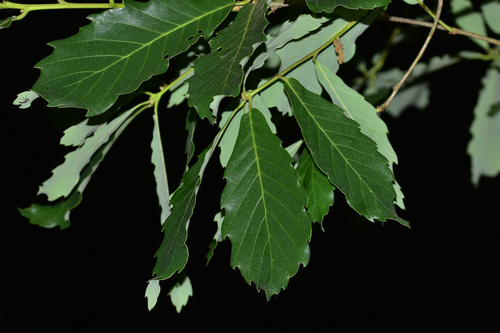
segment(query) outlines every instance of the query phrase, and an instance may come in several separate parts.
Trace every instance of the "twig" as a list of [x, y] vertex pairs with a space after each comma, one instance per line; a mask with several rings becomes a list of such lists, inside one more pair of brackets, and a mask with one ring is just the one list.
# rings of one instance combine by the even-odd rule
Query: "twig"
[[[397, 17], [384, 14], [376, 18], [382, 20], [394, 22], [410, 24], [422, 26], [431, 28], [434, 24], [430, 22], [425, 22], [401, 17]], [[456, 28], [452, 28], [452, 31], [448, 33], [454, 35], [462, 35], [477, 39], [486, 41], [492, 44], [500, 46], [500, 41], [492, 38], [487, 37], [466, 31]], [[446, 28], [441, 25], [437, 25], [437, 29], [444, 31], [449, 31]]]
[[435, 19], [431, 29], [424, 44], [423, 45], [419, 53], [412, 64], [399, 83], [393, 87], [393, 92], [386, 101], [381, 105], [377, 107], [377, 111], [380, 112], [386, 109], [390, 104], [392, 100], [412, 71], [422, 56], [430, 41], [436, 29], [437, 28], [443, 5], [443, 0], [438, 0], [438, 6]]

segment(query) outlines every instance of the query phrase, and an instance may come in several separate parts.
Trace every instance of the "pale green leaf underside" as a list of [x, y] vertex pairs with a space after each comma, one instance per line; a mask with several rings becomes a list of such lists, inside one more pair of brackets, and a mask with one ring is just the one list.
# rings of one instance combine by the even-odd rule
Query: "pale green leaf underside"
[[160, 280], [156, 279], [153, 279], [148, 281], [148, 285], [146, 289], [145, 296], [147, 299], [148, 305], [148, 309], [150, 312], [152, 308], [156, 305], [158, 297], [160, 293], [161, 289], [160, 284]]
[[177, 313], [181, 312], [182, 307], [186, 305], [190, 296], [193, 296], [193, 290], [192, 285], [190, 279], [186, 276], [182, 282], [176, 284], [173, 288], [169, 293], [171, 300], [172, 304], [175, 306]]
[[[345, 84], [343, 80], [334, 73], [326, 66], [318, 62], [316, 65], [316, 73], [320, 82], [330, 97], [333, 103], [343, 109], [348, 117], [356, 121], [360, 126], [361, 132], [373, 140], [377, 145], [378, 150], [388, 161], [389, 168], [393, 171], [393, 164], [398, 164], [397, 156], [387, 137], [388, 130], [384, 121], [378, 116], [375, 108], [365, 100], [363, 96]], [[404, 208], [404, 206], [402, 198], [396, 198], [396, 201], [400, 207]], [[396, 193], [400, 187], [396, 182], [394, 185]]]
[[313, 160], [308, 149], [304, 148], [300, 157], [297, 169], [301, 182], [301, 183], [306, 190], [308, 200], [307, 201], [307, 211], [313, 222], [318, 222], [322, 223], [324, 216], [329, 212], [329, 207], [333, 205], [334, 201], [334, 187], [330, 182], [328, 178], [317, 166]]
[[99, 14], [88, 16], [92, 23], [80, 29], [79, 33], [67, 39], [52, 42], [55, 51], [35, 66], [41, 70], [41, 76], [32, 89], [49, 101], [49, 106], [88, 108], [87, 116], [94, 116], [102, 113], [112, 106], [119, 95], [134, 91], [143, 82], [155, 75], [166, 71], [168, 67], [168, 59], [186, 50], [202, 36], [206, 39], [210, 38], [214, 30], [227, 15], [235, 3], [231, 0], [193, 1], [188, 0], [139, 2], [128, 0], [124, 0], [125, 8], [109, 10]]
[[351, 9], [373, 9], [377, 7], [381, 7], [386, 5], [390, 3], [390, 0], [306, 0], [307, 5], [313, 12], [320, 13], [323, 11], [329, 13], [331, 13], [336, 7], [340, 6]]
[[[135, 108], [124, 113], [128, 114], [127, 119], [122, 125], [114, 134], [107, 143], [100, 147], [96, 153], [92, 157], [88, 164], [84, 167], [79, 176], [79, 180], [77, 184], [73, 189], [69, 196], [54, 204], [44, 205], [36, 204], [24, 209], [19, 209], [21, 215], [29, 219], [31, 224], [36, 224], [46, 228], [52, 228], [58, 226], [62, 229], [69, 227], [70, 223], [70, 211], [79, 205], [82, 199], [82, 194], [84, 190], [89, 182], [92, 175], [98, 167], [104, 157], [116, 140], [133, 118], [131, 115], [135, 110]], [[80, 128], [85, 121], [75, 126]]]
[[[238, 13], [233, 24], [220, 31], [210, 42], [212, 52], [199, 58], [194, 61], [194, 77], [189, 80], [189, 105], [194, 106], [202, 119], [206, 117], [213, 123], [215, 119], [210, 108], [214, 96], [237, 96], [240, 92], [240, 88], [243, 77], [243, 69], [241, 63], [243, 59], [250, 56], [253, 52], [253, 46], [263, 41], [264, 36], [263, 32], [268, 23], [265, 17], [267, 6], [263, 0], [257, 3], [244, 6]], [[212, 112], [216, 115], [217, 109]]]
[[[101, 127], [85, 140], [84, 144], [80, 147], [66, 155], [64, 163], [54, 169], [52, 177], [43, 183], [40, 187], [38, 194], [47, 194], [48, 200], [53, 201], [61, 197], [68, 196], [79, 181], [81, 171], [90, 161], [95, 152], [100, 149], [103, 145], [107, 143], [110, 138], [126, 121], [137, 108], [137, 107], [124, 113]], [[82, 124], [77, 124], [78, 129], [82, 129]], [[83, 132], [89, 132], [84, 129]], [[68, 142], [77, 142], [69, 140]]]
[[273, 294], [278, 293], [288, 285], [289, 278], [297, 272], [300, 264], [307, 265], [309, 258], [309, 248], [308, 244], [311, 234], [310, 220], [304, 209], [307, 203], [306, 193], [300, 185], [298, 176], [291, 164], [292, 159], [286, 150], [282, 148], [280, 141], [271, 131], [265, 118], [256, 108], [242, 116], [238, 138], [224, 175], [227, 183], [221, 197], [221, 207], [225, 209], [225, 216], [222, 226], [222, 238], [229, 237], [232, 243], [231, 266], [239, 269], [248, 283], [254, 282], [258, 289], [265, 289], [268, 300]]
[[[321, 29], [312, 32], [302, 38], [290, 41], [275, 53], [280, 56], [281, 62], [280, 71], [282, 71], [306, 56], [313, 50], [317, 49], [326, 43], [349, 26], [350, 22], [363, 18], [357, 24], [346, 32], [340, 39], [343, 45], [345, 58], [344, 63], [350, 60], [355, 53], [355, 43], [357, 39], [368, 27], [378, 14], [378, 9], [369, 13], [365, 11], [355, 11], [343, 9], [339, 9], [335, 13], [332, 20], [321, 25]], [[286, 78], [295, 78], [310, 91], [319, 94], [322, 92], [322, 87], [317, 78], [313, 61], [311, 59], [286, 74]], [[282, 112], [291, 115], [292, 111], [281, 82], [276, 82], [261, 93], [262, 99], [268, 107], [276, 107]], [[323, 63], [335, 73], [339, 67], [338, 59], [333, 44], [331, 45], [318, 54], [317, 60]]]
[[170, 214], [171, 210], [170, 211], [169, 197], [170, 197], [168, 184], [167, 173], [164, 154], [159, 125], [158, 113], [154, 111], [153, 118], [154, 125], [153, 132], [153, 136], [151, 144], [152, 153], [151, 160], [154, 167], [154, 175], [156, 183], [156, 189], [162, 211], [161, 212], [160, 221], [162, 225]]
[[490, 29], [495, 33], [500, 35], [500, 26], [499, 22], [500, 14], [500, 2], [496, 1], [490, 1], [492, 2], [487, 2], [481, 5], [482, 13], [487, 24]]
[[40, 96], [35, 92], [30, 90], [29, 91], [25, 91], [17, 95], [19, 96], [14, 100], [13, 104], [15, 105], [19, 105], [19, 109], [24, 109], [29, 108], [34, 100]]
[[371, 221], [375, 220], [384, 221], [388, 218], [395, 220], [408, 227], [408, 222], [400, 218], [397, 214], [393, 203], [396, 196], [393, 185], [394, 178], [388, 166], [387, 159], [377, 151], [375, 142], [360, 132], [359, 125], [354, 121], [344, 116], [342, 108], [328, 102], [319, 96], [306, 90], [299, 82], [293, 79], [288, 79], [285, 84], [286, 91], [291, 101], [295, 116], [300, 127], [306, 143], [311, 152], [313, 159], [321, 170], [327, 174], [331, 182], [344, 193], [351, 207]]
[[[458, 27], [464, 30], [483, 36], [487, 36], [486, 28], [481, 14], [475, 11], [472, 2], [468, 0], [454, 0], [450, 2], [451, 10], [455, 17], [455, 21]], [[489, 48], [488, 42], [474, 38], [469, 38], [474, 42], [487, 51]], [[498, 17], [497, 20], [498, 23]]]
[[500, 112], [496, 112], [491, 116], [492, 108], [500, 102], [500, 73], [498, 69], [494, 68], [490, 68], [482, 80], [483, 88], [480, 92], [478, 101], [474, 109], [474, 120], [471, 125], [470, 131], [472, 136], [467, 148], [467, 152], [471, 157], [471, 171], [473, 184], [478, 185], [481, 176], [495, 177], [500, 171]]

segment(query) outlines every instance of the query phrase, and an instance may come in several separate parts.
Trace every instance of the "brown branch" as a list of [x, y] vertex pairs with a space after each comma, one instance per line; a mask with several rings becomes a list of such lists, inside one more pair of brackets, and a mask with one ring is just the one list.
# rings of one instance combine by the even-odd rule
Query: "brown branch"
[[399, 83], [393, 87], [393, 92], [385, 102], [381, 105], [377, 107], [377, 111], [380, 112], [386, 109], [390, 104], [392, 100], [412, 71], [422, 56], [430, 41], [438, 25], [439, 20], [441, 13], [443, 5], [443, 0], [438, 0], [438, 6], [434, 22], [425, 42], [424, 43], [419, 53], [412, 64]]
[[[433, 25], [433, 23], [429, 22], [420, 21], [412, 19], [400, 17], [391, 16], [389, 15], [383, 14], [379, 16], [376, 19], [389, 21], [394, 22], [410, 24], [422, 26], [431, 28]], [[457, 28], [453, 28], [453, 30], [449, 32], [449, 34], [456, 35], [462, 35], [481, 40], [487, 41], [488, 43], [500, 46], [500, 41], [498, 40], [473, 33], [463, 30]], [[445, 31], [449, 31], [441, 25], [437, 25], [437, 29]]]

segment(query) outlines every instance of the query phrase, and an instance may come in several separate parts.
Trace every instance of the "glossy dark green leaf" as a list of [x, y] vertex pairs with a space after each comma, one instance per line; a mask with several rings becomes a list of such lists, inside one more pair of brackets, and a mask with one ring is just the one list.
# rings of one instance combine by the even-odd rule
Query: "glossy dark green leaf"
[[304, 208], [307, 203], [307, 197], [303, 188], [299, 183], [299, 177], [291, 164], [292, 160], [288, 152], [282, 147], [279, 139], [272, 133], [264, 116], [255, 108], [242, 116], [238, 137], [224, 175], [227, 183], [221, 197], [221, 206], [226, 211], [222, 227], [222, 238], [229, 237], [232, 244], [231, 264], [233, 268], [238, 267], [248, 284], [254, 282], [258, 289], [264, 289], [268, 299], [274, 294], [287, 287], [289, 278], [297, 272], [300, 264], [307, 265], [310, 253], [308, 244], [311, 234], [311, 222]]
[[306, 89], [296, 79], [288, 79], [285, 83], [285, 89], [290, 99], [294, 114], [300, 127], [306, 143], [311, 152], [313, 159], [321, 170], [326, 173], [332, 183], [344, 193], [351, 207], [371, 221], [378, 220], [383, 222], [387, 219], [393, 219], [409, 227], [409, 223], [397, 215], [394, 205], [395, 193], [393, 185], [394, 179], [386, 158], [378, 152], [375, 142], [360, 132], [359, 124], [345, 116], [342, 109]]
[[213, 123], [217, 112], [218, 106], [211, 106], [215, 109], [210, 112], [210, 106], [215, 96], [237, 96], [240, 92], [240, 87], [242, 82], [244, 59], [252, 55], [254, 45], [264, 41], [265, 36], [263, 32], [268, 23], [265, 17], [267, 6], [264, 0], [244, 6], [239, 12], [232, 24], [219, 32], [210, 42], [212, 52], [195, 60], [194, 65], [195, 76], [189, 80], [189, 105], [194, 106], [202, 119], [206, 117]]
[[320, 13], [323, 11], [329, 13], [331, 13], [336, 7], [340, 6], [351, 9], [373, 9], [377, 7], [381, 7], [386, 5], [390, 3], [390, 0], [306, 0], [307, 5], [313, 12]]
[[207, 40], [212, 35], [213, 31], [226, 16], [234, 5], [232, 0], [195, 1], [187, 0], [167, 1], [153, 0], [146, 2], [124, 0], [125, 8], [109, 10], [99, 14], [88, 16], [92, 23], [80, 29], [79, 33], [69, 38], [50, 43], [54, 48], [54, 52], [36, 65], [41, 71], [41, 76], [32, 89], [49, 101], [49, 106], [66, 107], [75, 107], [88, 109], [87, 116], [94, 116], [102, 113], [112, 106], [119, 95], [134, 91], [144, 81], [150, 79], [153, 75], [165, 72], [168, 67], [169, 59], [186, 50], [202, 36]]
[[328, 178], [317, 166], [313, 160], [308, 149], [307, 148], [302, 151], [297, 168], [297, 172], [300, 178], [301, 184], [306, 189], [307, 197], [307, 211], [312, 220], [313, 221], [322, 223], [324, 216], [329, 212], [329, 207], [333, 205], [334, 201], [334, 191], [335, 187], [331, 184]]

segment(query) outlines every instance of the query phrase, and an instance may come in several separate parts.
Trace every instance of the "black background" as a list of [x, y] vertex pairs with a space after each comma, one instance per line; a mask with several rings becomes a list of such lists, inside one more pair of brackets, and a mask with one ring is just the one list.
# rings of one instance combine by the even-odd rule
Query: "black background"
[[[301, 329], [355, 331], [389, 329], [410, 332], [435, 331], [499, 332], [498, 239], [499, 179], [482, 179], [478, 190], [470, 184], [470, 160], [466, 152], [473, 109], [487, 64], [478, 61], [458, 65], [431, 76], [431, 104], [425, 111], [409, 109], [398, 120], [384, 114], [390, 133], [390, 139], [399, 157], [395, 172], [406, 196], [406, 210], [399, 214], [412, 223], [411, 231], [392, 221], [384, 224], [368, 222], [350, 210], [338, 191], [334, 207], [324, 222], [325, 234], [315, 225], [312, 238], [310, 263], [291, 279], [288, 288], [269, 302], [229, 266], [230, 243], [220, 243], [209, 266], [205, 267], [205, 255], [216, 228], [212, 220], [219, 207], [218, 196], [223, 186], [222, 173], [215, 162], [208, 168], [190, 226], [188, 242], [191, 257], [186, 270], [193, 284], [194, 296], [179, 315], [166, 295], [167, 282], [155, 308], [149, 313], [144, 293], [155, 262], [154, 255], [162, 240], [155, 186], [150, 160], [151, 114], [145, 111], [128, 128], [107, 156], [84, 193], [82, 204], [71, 212], [71, 227], [65, 230], [45, 229], [31, 225], [17, 213], [16, 207], [27, 207], [35, 200], [38, 185], [48, 178], [67, 152], [58, 142], [66, 125], [75, 123], [82, 112], [73, 110], [49, 110], [39, 98], [30, 109], [21, 110], [11, 105], [17, 94], [32, 87], [39, 75], [34, 63], [53, 50], [46, 42], [74, 35], [86, 22], [84, 11], [33, 13], [8, 29], [0, 30], [2, 81], [0, 113], [2, 200], [0, 242], [0, 332], [97, 331], [197, 330], [282, 331]], [[169, 171], [175, 185], [183, 169], [174, 169], [183, 159], [184, 113], [161, 114], [164, 144], [170, 156]], [[408, 67], [428, 32], [425, 28], [417, 28], [409, 39], [391, 53], [387, 63]], [[465, 49], [479, 49], [465, 38], [438, 32], [425, 57]], [[395, 25], [377, 21], [360, 40], [361, 51], [368, 51], [384, 41]], [[199, 148], [214, 134], [204, 122], [196, 132]], [[351, 75], [343, 66], [338, 74]]]

